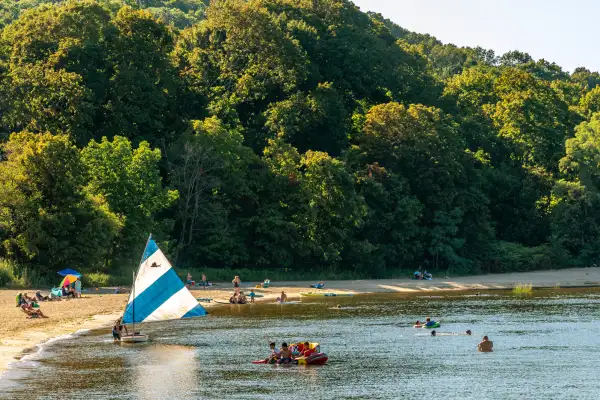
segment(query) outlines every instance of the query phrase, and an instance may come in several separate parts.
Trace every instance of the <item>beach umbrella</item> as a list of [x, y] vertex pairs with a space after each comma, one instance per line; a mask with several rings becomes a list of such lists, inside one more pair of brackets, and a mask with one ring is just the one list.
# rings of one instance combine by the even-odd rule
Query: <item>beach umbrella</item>
[[71, 269], [67, 268], [58, 272], [57, 273], [62, 276], [73, 275], [79, 277], [81, 277], [81, 275], [78, 271]]
[[72, 275], [69, 275], [65, 276], [60, 285], [60, 287], [68, 286], [69, 285], [76, 281], [78, 278], [78, 276]]

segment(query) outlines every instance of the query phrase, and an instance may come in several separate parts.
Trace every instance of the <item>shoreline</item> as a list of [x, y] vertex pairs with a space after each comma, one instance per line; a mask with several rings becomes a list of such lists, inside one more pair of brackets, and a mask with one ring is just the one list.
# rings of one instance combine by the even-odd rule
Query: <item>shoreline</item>
[[[35, 349], [56, 338], [86, 330], [109, 328], [121, 314], [129, 294], [111, 294], [110, 288], [95, 292], [84, 292], [83, 298], [57, 302], [41, 303], [41, 310], [51, 318], [45, 319], [27, 319], [14, 304], [15, 295], [26, 290], [0, 290], [0, 318], [8, 323], [0, 327], [0, 380], [13, 363], [18, 361]], [[454, 279], [438, 277], [431, 281], [420, 281], [401, 279], [326, 281], [323, 289], [312, 289], [308, 286], [316, 282], [300, 281], [273, 282], [269, 289], [255, 288], [256, 282], [242, 282], [241, 289], [247, 295], [252, 289], [265, 296], [254, 299], [257, 303], [274, 301], [283, 289], [289, 298], [295, 300], [301, 298], [300, 293], [314, 291], [327, 292], [331, 291], [356, 294], [387, 293], [402, 293], [407, 295], [431, 292], [486, 290], [511, 290], [517, 283], [531, 284], [534, 289], [557, 288], [573, 288], [600, 287], [600, 267], [557, 270], [458, 277]], [[206, 289], [194, 287], [191, 293], [197, 298], [203, 297], [222, 300], [227, 300], [233, 291], [230, 283], [221, 283]], [[202, 306], [208, 309], [227, 305], [213, 302], [208, 303], [200, 302]]]

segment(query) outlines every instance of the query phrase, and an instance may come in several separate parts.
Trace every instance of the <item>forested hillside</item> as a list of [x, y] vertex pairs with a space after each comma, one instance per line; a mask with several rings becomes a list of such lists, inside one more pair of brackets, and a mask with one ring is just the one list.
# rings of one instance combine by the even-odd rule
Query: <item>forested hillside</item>
[[432, 36], [409, 32], [378, 14], [366, 14], [346, 0], [215, 0], [207, 7], [203, 1], [74, 1], [53, 3], [2, 1], [0, 22], [3, 26], [0, 49], [0, 242], [0, 256], [15, 275], [45, 276], [66, 267], [115, 275], [130, 274], [151, 231], [178, 267], [288, 269], [312, 274], [342, 272], [361, 277], [383, 277], [420, 268], [455, 274], [594, 265], [600, 251], [600, 75], [581, 67], [571, 74], [555, 64], [517, 51], [498, 56], [489, 50], [445, 45]]

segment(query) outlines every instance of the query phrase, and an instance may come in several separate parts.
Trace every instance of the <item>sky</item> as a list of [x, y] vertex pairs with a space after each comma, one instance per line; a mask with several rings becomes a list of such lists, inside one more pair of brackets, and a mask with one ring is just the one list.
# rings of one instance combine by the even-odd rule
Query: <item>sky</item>
[[577, 67], [583, 66], [593, 71], [600, 71], [600, 24], [598, 23], [600, 14], [600, 0], [573, 0], [569, 1], [549, 0], [352, 0], [363, 11], [374, 11], [380, 13], [397, 24], [411, 31], [430, 34], [445, 43], [452, 43], [458, 46], [481, 47], [494, 50], [498, 56], [510, 50], [518, 50], [529, 53], [536, 60], [542, 58], [558, 64], [565, 70], [571, 72]]

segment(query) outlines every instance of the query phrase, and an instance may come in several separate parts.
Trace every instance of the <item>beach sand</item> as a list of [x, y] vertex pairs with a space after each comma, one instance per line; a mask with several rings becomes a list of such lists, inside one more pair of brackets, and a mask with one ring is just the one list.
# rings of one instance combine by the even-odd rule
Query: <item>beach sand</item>
[[[125, 294], [113, 294], [111, 289], [83, 292], [83, 298], [41, 303], [41, 310], [50, 318], [44, 319], [27, 319], [25, 314], [16, 307], [15, 296], [20, 292], [28, 292], [31, 296], [36, 290], [0, 290], [0, 374], [7, 368], [9, 364], [23, 355], [23, 351], [52, 338], [84, 329], [107, 328], [107, 333], [115, 320], [122, 314], [129, 295]], [[600, 286], [600, 268], [578, 268], [561, 270], [473, 276], [453, 279], [435, 276], [433, 281], [417, 281], [405, 279], [328, 281], [322, 291], [348, 292], [357, 294], [394, 292], [415, 293], [451, 290], [473, 290], [510, 289], [517, 283], [532, 284], [534, 288], [557, 287], [565, 288], [570, 287]], [[269, 289], [255, 289], [255, 293], [261, 293], [265, 295], [255, 301], [275, 301], [283, 289], [290, 299], [299, 298], [301, 292], [311, 291], [309, 285], [316, 282], [273, 282]], [[207, 289], [192, 289], [195, 298], [206, 298], [227, 300], [233, 292], [232, 283], [220, 283]], [[257, 282], [242, 282], [241, 288], [247, 295]], [[207, 308], [218, 306], [213, 302], [209, 303], [201, 302]]]

